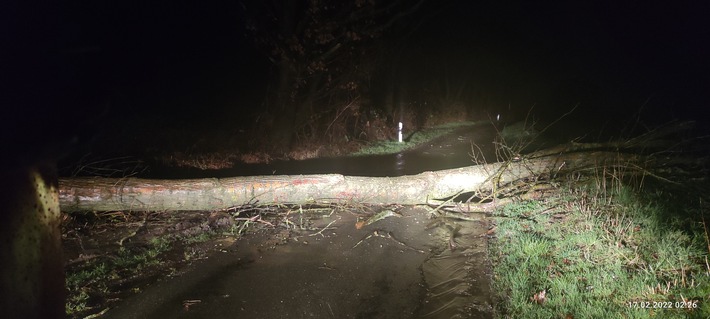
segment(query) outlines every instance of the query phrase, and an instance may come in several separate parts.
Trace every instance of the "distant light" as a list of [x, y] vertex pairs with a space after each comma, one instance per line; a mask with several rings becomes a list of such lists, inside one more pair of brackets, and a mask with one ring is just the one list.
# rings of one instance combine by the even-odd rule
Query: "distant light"
[[498, 122], [500, 119], [500, 114], [497, 114], [496, 119]]

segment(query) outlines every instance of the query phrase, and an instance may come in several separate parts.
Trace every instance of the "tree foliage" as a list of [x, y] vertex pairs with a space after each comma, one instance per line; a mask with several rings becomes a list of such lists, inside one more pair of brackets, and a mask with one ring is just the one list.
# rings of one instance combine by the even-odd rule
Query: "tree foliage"
[[[337, 120], [345, 105], [349, 105], [348, 114], [358, 114], [360, 103], [351, 103], [367, 93], [369, 80], [378, 62], [377, 49], [385, 35], [395, 25], [406, 24], [425, 1], [331, 0], [316, 0], [256, 1], [243, 5], [246, 12], [246, 29], [257, 48], [267, 56], [273, 65], [272, 79], [265, 105], [273, 128], [271, 137], [278, 143], [278, 147], [287, 149], [293, 143], [293, 133], [313, 135], [323, 131]], [[340, 120], [345, 120], [348, 116], [340, 116]]]

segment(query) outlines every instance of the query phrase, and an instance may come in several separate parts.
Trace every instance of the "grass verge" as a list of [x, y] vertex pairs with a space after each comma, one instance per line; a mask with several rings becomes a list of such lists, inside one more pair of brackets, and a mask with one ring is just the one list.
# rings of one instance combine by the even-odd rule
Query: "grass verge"
[[107, 297], [113, 295], [113, 286], [117, 280], [125, 283], [126, 279], [134, 278], [142, 272], [151, 272], [163, 264], [160, 255], [171, 249], [172, 243], [165, 237], [151, 239], [147, 246], [137, 249], [129, 249], [122, 247], [113, 255], [107, 258], [96, 258], [82, 265], [67, 271], [66, 284], [69, 294], [66, 305], [67, 315], [72, 316], [79, 315], [91, 310], [92, 306], [100, 296]]
[[240, 225], [237, 221], [228, 225], [219, 221], [209, 222], [199, 217], [209, 213], [194, 213], [191, 221], [180, 221], [182, 228], [177, 228], [152, 216], [149, 227], [139, 213], [106, 213], [96, 217], [82, 218], [76, 216], [65, 224], [65, 252], [71, 251], [70, 255], [75, 256], [66, 267], [66, 283], [68, 294], [65, 308], [68, 318], [92, 318], [103, 313], [117, 301], [140, 291], [159, 278], [178, 274], [180, 269], [190, 262], [204, 257], [211, 246], [201, 247], [202, 244]]
[[633, 191], [630, 187], [618, 185], [608, 188], [593, 183], [587, 186], [568, 186], [558, 193], [543, 200], [523, 201], [502, 207], [494, 215], [496, 237], [490, 241], [490, 256], [494, 272], [494, 290], [498, 292], [497, 318], [710, 318], [710, 272], [707, 235], [698, 207], [662, 191], [645, 188], [643, 192]]

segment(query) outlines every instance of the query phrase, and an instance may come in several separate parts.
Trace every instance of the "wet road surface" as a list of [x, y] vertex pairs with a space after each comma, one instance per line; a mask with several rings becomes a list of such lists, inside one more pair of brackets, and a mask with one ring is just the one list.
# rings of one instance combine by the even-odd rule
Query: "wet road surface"
[[443, 136], [415, 149], [397, 154], [368, 156], [325, 158], [303, 160], [277, 161], [267, 164], [242, 164], [234, 168], [210, 171], [195, 169], [171, 169], [167, 171], [156, 170], [150, 174], [149, 178], [191, 178], [269, 175], [288, 175], [337, 173], [350, 176], [370, 176], [375, 177], [413, 175], [426, 171], [439, 170], [473, 165], [471, 154], [473, 145], [479, 160], [495, 161], [496, 157], [493, 145], [493, 141], [496, 134], [494, 127], [489, 124], [479, 124], [456, 129], [452, 134]]
[[[247, 236], [235, 242], [214, 242], [223, 246], [208, 258], [195, 263], [184, 273], [155, 284], [107, 312], [104, 318], [492, 318], [493, 305], [491, 298], [489, 268], [486, 256], [487, 244], [485, 234], [489, 226], [483, 217], [472, 221], [431, 219], [427, 207], [397, 207], [397, 215], [377, 221], [360, 228], [355, 225], [383, 208], [367, 211], [345, 207], [330, 214], [306, 216], [311, 228], [294, 227], [256, 236]], [[277, 173], [292, 174], [291, 168], [302, 174], [333, 172], [351, 175], [392, 176], [415, 174], [420, 172], [471, 165], [470, 153], [472, 141], [480, 145], [491, 144], [493, 134], [491, 128], [476, 127], [462, 130], [406, 154], [347, 162], [302, 161], [297, 168], [276, 167]]]
[[248, 237], [195, 264], [184, 274], [156, 284], [108, 312], [105, 318], [490, 318], [492, 311], [488, 265], [486, 260], [485, 221], [448, 221], [447, 225], [432, 227], [425, 208], [404, 208], [401, 217], [390, 217], [359, 229], [355, 227], [357, 216], [348, 212], [337, 212], [329, 217], [317, 218], [313, 231], [292, 231], [285, 244], [274, 245], [274, 238]]

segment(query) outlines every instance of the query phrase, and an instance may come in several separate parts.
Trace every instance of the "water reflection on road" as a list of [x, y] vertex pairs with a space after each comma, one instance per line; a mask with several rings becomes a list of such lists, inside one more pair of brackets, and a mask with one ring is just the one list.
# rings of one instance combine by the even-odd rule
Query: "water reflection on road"
[[151, 173], [151, 178], [186, 178], [252, 176], [259, 175], [286, 175], [309, 174], [338, 173], [351, 176], [371, 176], [375, 177], [412, 175], [427, 171], [456, 168], [474, 164], [470, 155], [474, 148], [480, 161], [484, 155], [486, 160], [491, 161], [495, 160], [495, 152], [493, 146], [495, 131], [491, 124], [481, 124], [476, 126], [460, 128], [450, 135], [445, 136], [421, 146], [417, 149], [396, 154], [352, 157], [324, 158], [294, 161], [277, 161], [267, 164], [245, 164], [229, 169], [214, 171], [205, 171], [194, 169], [171, 170], [167, 171], [156, 169]]

